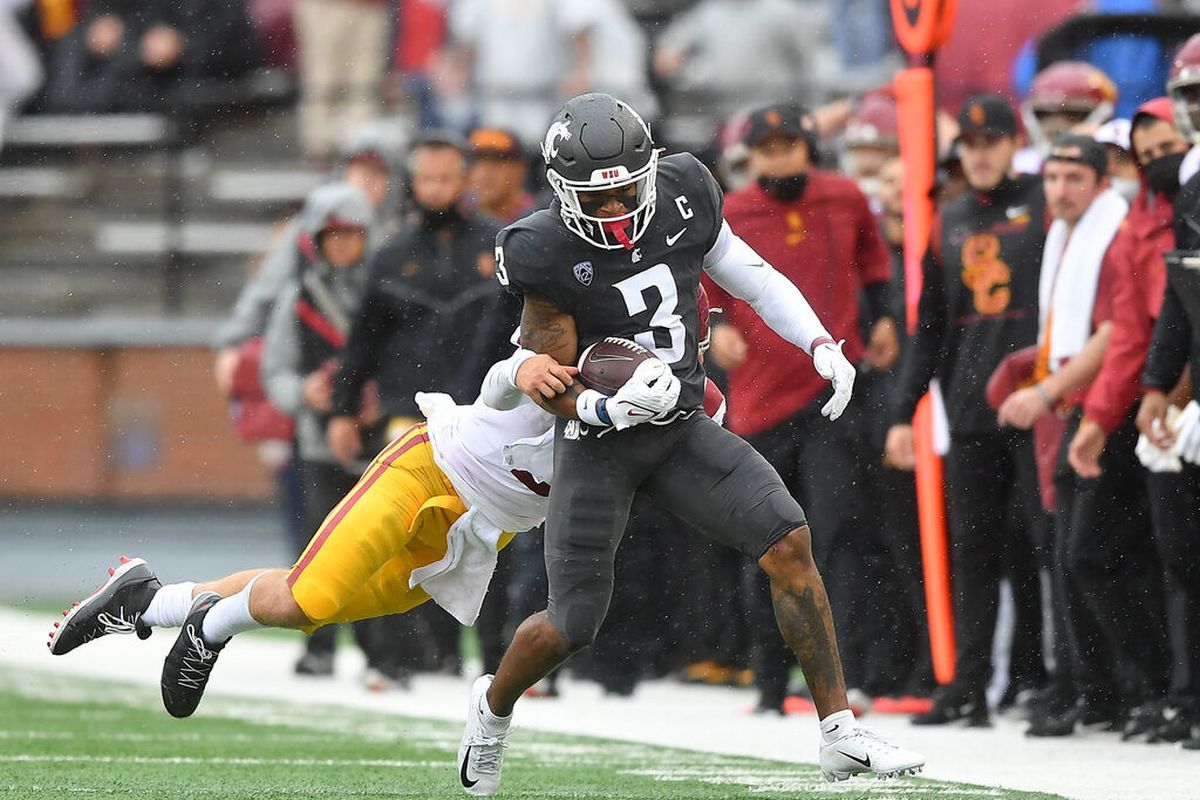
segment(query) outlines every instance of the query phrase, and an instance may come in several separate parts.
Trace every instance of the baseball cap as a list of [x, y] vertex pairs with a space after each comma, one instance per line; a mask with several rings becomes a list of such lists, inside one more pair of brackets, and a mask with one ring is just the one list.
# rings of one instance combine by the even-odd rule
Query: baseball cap
[[1126, 151], [1131, 151], [1130, 140], [1131, 122], [1127, 119], [1118, 118], [1110, 120], [1101, 125], [1093, 134], [1093, 138], [1100, 143], [1114, 146]]
[[1131, 122], [1135, 128], [1142, 117], [1151, 117], [1175, 124], [1173, 101], [1167, 96], [1154, 98], [1143, 103], [1136, 109]]
[[1094, 168], [1099, 177], [1106, 176], [1108, 169], [1108, 158], [1104, 144], [1089, 136], [1077, 134], [1064, 134], [1053, 141], [1050, 150], [1045, 159], [1045, 163], [1056, 161], [1082, 164]]
[[959, 112], [957, 120], [960, 128], [959, 138], [972, 134], [982, 134], [992, 136], [1015, 136], [1018, 131], [1016, 116], [1011, 104], [1002, 96], [993, 94], [982, 94], [970, 97], [963, 104]]
[[506, 159], [520, 159], [524, 158], [524, 152], [519, 140], [511, 131], [497, 128], [478, 128], [469, 135], [469, 142], [471, 153], [476, 157], [488, 157]]
[[815, 121], [802, 106], [791, 104], [779, 104], [761, 108], [751, 112], [748, 118], [744, 142], [749, 147], [754, 147], [770, 136], [779, 135], [804, 139], [812, 145], [817, 137]]

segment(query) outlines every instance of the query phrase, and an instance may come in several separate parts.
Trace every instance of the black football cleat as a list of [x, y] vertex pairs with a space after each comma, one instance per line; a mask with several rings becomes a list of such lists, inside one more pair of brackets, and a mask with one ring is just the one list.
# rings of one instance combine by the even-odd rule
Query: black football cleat
[[985, 697], [981, 691], [965, 691], [951, 684], [942, 687], [935, 693], [933, 706], [926, 712], [911, 717], [911, 724], [918, 726], [937, 726], [960, 722], [965, 722], [966, 727], [987, 728], [991, 726], [989, 712]]
[[91, 595], [63, 612], [64, 619], [55, 623], [47, 644], [51, 654], [62, 655], [85, 643], [109, 634], [137, 634], [140, 639], [147, 639], [153, 631], [141, 623], [141, 618], [161, 584], [154, 572], [143, 559], [122, 557], [118, 568], [110, 568], [108, 580]]
[[229, 640], [213, 645], [205, 641], [202, 636], [202, 626], [204, 618], [214, 605], [223, 598], [215, 593], [204, 593], [196, 598], [175, 642], [165, 659], [161, 680], [162, 699], [166, 709], [173, 717], [182, 718], [190, 716], [198, 706], [218, 655]]

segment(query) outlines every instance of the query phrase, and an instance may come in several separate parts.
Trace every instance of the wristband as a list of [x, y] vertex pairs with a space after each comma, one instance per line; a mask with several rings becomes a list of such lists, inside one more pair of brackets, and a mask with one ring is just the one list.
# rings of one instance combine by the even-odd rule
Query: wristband
[[1033, 387], [1045, 404], [1048, 409], [1053, 409], [1055, 404], [1053, 399], [1040, 383], [1036, 383]]
[[608, 398], [596, 390], [586, 389], [578, 395], [576, 402], [576, 413], [580, 420], [586, 424], [596, 426], [608, 426], [612, 424], [609, 416], [605, 407]]
[[836, 344], [830, 336], [826, 335], [815, 338], [810, 344], [809, 354], [812, 355], [818, 347], [824, 344], [832, 345], [836, 347]]

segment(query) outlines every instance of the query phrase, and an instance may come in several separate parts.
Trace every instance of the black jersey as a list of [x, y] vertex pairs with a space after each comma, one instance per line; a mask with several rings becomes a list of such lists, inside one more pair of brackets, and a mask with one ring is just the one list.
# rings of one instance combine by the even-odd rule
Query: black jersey
[[609, 335], [636, 340], [669, 365], [682, 384], [679, 407], [685, 409], [702, 406], [706, 377], [698, 358], [697, 296], [704, 256], [716, 242], [722, 222], [722, 193], [713, 176], [694, 156], [684, 153], [659, 159], [656, 182], [656, 209], [644, 234], [629, 248], [609, 250], [591, 244], [567, 229], [560, 216], [558, 203], [511, 224], [498, 234], [496, 250], [497, 278], [513, 293], [544, 299], [575, 318], [580, 350]]

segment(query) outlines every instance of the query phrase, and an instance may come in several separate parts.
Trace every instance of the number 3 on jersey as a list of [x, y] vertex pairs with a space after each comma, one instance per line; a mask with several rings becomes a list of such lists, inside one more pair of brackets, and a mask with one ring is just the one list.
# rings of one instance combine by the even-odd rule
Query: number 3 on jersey
[[652, 351], [659, 358], [668, 364], [674, 364], [682, 359], [685, 351], [686, 331], [680, 316], [675, 313], [678, 297], [674, 277], [668, 265], [661, 263], [612, 285], [622, 294], [631, 317], [645, 312], [648, 308], [644, 292], [650, 289], [657, 289], [662, 299], [650, 318], [650, 327], [667, 330], [670, 337], [670, 347], [666, 348], [658, 346], [652, 330], [639, 333], [633, 337], [634, 341]]

